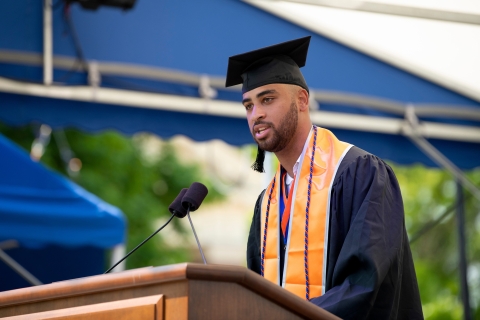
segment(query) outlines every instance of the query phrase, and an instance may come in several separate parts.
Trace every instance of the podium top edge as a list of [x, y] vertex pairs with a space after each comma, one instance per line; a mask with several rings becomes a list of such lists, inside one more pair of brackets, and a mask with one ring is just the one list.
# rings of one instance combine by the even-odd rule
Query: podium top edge
[[196, 280], [237, 283], [242, 286], [292, 310], [302, 310], [302, 314], [311, 319], [339, 319], [331, 314], [285, 290], [244, 267], [228, 265], [208, 265], [192, 263], [181, 263], [172, 265], [134, 269], [115, 273], [98, 275], [52, 283], [39, 286], [23, 288], [4, 292], [0, 292], [0, 308], [15, 305], [89, 294], [108, 291], [138, 287], [155, 284]]

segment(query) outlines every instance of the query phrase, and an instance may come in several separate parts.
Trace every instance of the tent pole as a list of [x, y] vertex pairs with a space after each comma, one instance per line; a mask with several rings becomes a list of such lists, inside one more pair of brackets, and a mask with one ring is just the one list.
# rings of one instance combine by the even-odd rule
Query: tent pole
[[431, 159], [441, 167], [446, 169], [467, 189], [480, 201], [480, 191], [465, 175], [460, 169], [438, 150], [419, 133], [418, 130], [419, 122], [412, 105], [406, 107], [406, 112], [405, 119], [406, 117], [405, 125], [403, 128], [402, 133], [407, 137], [423, 152]]
[[463, 304], [463, 308], [464, 320], [471, 320], [471, 312], [469, 298], [469, 294], [467, 278], [467, 265], [466, 248], [465, 225], [465, 217], [464, 202], [463, 187], [461, 183], [457, 179], [457, 188], [456, 211], [458, 234], [459, 256], [459, 272], [460, 278], [461, 296]]
[[[111, 256], [110, 261], [110, 266], [112, 266], [116, 263], [126, 255], [126, 246], [124, 243], [120, 244], [119, 244], [112, 248]], [[126, 267], [126, 262], [122, 261], [113, 272], [117, 272], [124, 271]]]
[[460, 169], [456, 166], [446, 157], [441, 153], [424, 138], [419, 136], [408, 136], [414, 143], [417, 147], [441, 167], [446, 169], [466, 188], [480, 201], [480, 191], [463, 173]]
[[351, 10], [363, 12], [376, 13], [406, 17], [410, 17], [424, 19], [428, 19], [477, 25], [480, 24], [480, 16], [477, 14], [466, 13], [430, 8], [423, 8], [415, 6], [401, 5], [372, 1], [355, 1], [351, 0], [343, 1], [313, 0], [287, 0], [288, 2], [309, 4], [313, 5], [347, 10]]
[[413, 106], [409, 105], [406, 111], [406, 125], [402, 133], [409, 138], [418, 148], [438, 164], [446, 169], [453, 174], [456, 179], [457, 185], [457, 197], [456, 204], [458, 233], [459, 253], [460, 284], [461, 288], [461, 293], [464, 310], [464, 320], [471, 320], [468, 289], [467, 276], [466, 246], [465, 241], [465, 229], [464, 206], [463, 185], [476, 197], [480, 200], [480, 192], [476, 186], [465, 176], [461, 170], [457, 167], [446, 157], [432, 145], [422, 136], [418, 132], [418, 119], [415, 114]]
[[52, 22], [52, 0], [44, 0], [43, 13], [43, 83], [46, 85], [51, 85], [53, 80], [53, 51]]
[[42, 282], [41, 282], [34, 276], [13, 259], [1, 249], [0, 250], [0, 260], [2, 260], [10, 267], [21, 276], [28, 282], [33, 285], [42, 285]]

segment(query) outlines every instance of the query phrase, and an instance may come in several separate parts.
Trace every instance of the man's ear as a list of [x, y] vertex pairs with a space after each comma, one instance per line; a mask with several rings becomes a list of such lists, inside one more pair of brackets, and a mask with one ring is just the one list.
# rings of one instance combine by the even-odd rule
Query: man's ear
[[309, 94], [306, 89], [300, 88], [297, 92], [297, 99], [299, 111], [304, 112], [308, 112], [309, 110]]

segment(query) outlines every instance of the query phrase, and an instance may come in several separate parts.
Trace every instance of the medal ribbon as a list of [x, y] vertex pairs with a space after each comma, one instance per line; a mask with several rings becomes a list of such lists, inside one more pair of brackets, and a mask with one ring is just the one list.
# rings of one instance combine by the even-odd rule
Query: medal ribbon
[[286, 193], [287, 189], [286, 181], [285, 176], [286, 178], [286, 172], [284, 172], [282, 176], [282, 179], [284, 187], [284, 192], [282, 192], [283, 196], [284, 210], [282, 214], [281, 223], [281, 229], [285, 240], [286, 242], [287, 236], [287, 228], [290, 216], [291, 207], [291, 203], [293, 196], [293, 191], [295, 183], [295, 177], [292, 182], [288, 195], [288, 197], [286, 196], [287, 192]]

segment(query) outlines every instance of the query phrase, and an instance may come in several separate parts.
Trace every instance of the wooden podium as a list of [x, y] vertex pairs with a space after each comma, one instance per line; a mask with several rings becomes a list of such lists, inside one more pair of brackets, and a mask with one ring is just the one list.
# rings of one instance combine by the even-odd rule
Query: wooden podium
[[150, 267], [103, 275], [94, 276], [4, 292], [0, 293], [0, 316], [10, 320], [49, 319], [116, 319], [249, 319], [340, 319], [326, 311], [296, 296], [243, 267], [194, 264], [189, 263], [160, 267]]

